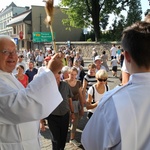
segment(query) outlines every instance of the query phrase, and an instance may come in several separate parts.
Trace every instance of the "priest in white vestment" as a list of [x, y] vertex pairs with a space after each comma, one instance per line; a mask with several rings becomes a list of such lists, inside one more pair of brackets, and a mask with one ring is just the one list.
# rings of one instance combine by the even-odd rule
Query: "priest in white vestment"
[[40, 131], [39, 126], [39, 120], [46, 117], [61, 103], [62, 99], [61, 95], [60, 95], [54, 74], [59, 72], [63, 66], [62, 62], [62, 58], [57, 54], [51, 60], [49, 63], [48, 70], [39, 76], [34, 80], [25, 88], [22, 85], [12, 74], [12, 72], [15, 67], [18, 58], [15, 44], [9, 36], [0, 35], [0, 40], [0, 150], [40, 150], [39, 131]]
[[106, 93], [100, 102], [95, 112], [91, 118], [88, 122], [83, 131], [81, 141], [83, 145], [86, 150], [150, 150], [150, 116], [149, 118], [150, 110], [150, 23], [142, 22], [138, 22], [124, 30], [122, 38], [122, 45], [124, 50], [125, 60], [126, 65], [127, 69], [131, 75], [128, 83], [122, 87], [118, 87], [113, 90]]

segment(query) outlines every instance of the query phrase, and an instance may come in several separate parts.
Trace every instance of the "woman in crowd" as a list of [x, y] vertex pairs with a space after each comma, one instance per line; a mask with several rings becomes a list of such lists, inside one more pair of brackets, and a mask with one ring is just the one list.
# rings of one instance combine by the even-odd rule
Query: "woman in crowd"
[[107, 72], [109, 71], [109, 68], [107, 63], [108, 59], [108, 54], [107, 56], [106, 51], [103, 51], [101, 57], [102, 61], [102, 65], [105, 67]]
[[24, 72], [24, 66], [20, 65], [17, 67], [17, 74], [15, 75], [17, 79], [21, 82], [24, 87], [26, 87], [28, 85], [29, 81], [28, 82], [28, 77]]
[[83, 107], [83, 101], [82, 88], [81, 83], [80, 81], [76, 79], [78, 73], [78, 69], [77, 71], [76, 67], [72, 67], [69, 72], [69, 78], [65, 80], [69, 85], [73, 94], [72, 100], [73, 102], [74, 110], [75, 120], [72, 122], [70, 134], [70, 143], [72, 143], [76, 146], [80, 146], [80, 142], [79, 144], [75, 139], [75, 133], [77, 128], [78, 122], [81, 116], [83, 116], [84, 112]]
[[86, 103], [86, 107], [88, 110], [88, 117], [90, 120], [90, 118], [94, 112], [97, 106], [103, 95], [106, 91], [108, 91], [109, 88], [107, 84], [106, 86], [106, 83], [108, 76], [107, 72], [104, 70], [103, 69], [99, 70], [96, 74], [96, 78], [97, 82], [89, 88], [88, 93], [88, 97]]
[[83, 83], [83, 79], [86, 74], [83, 68], [83, 66], [81, 66], [81, 62], [77, 60], [75, 62], [74, 60], [73, 66], [77, 68], [78, 72], [77, 79], [81, 81], [81, 83]]

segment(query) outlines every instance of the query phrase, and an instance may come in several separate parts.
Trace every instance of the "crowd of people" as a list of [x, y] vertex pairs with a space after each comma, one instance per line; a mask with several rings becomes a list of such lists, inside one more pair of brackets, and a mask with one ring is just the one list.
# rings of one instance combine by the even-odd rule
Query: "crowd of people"
[[[76, 140], [76, 130], [79, 122], [81, 118], [84, 114], [84, 107], [86, 107], [88, 113], [87, 114], [88, 119], [90, 119], [104, 93], [109, 90], [109, 86], [107, 83], [109, 68], [107, 62], [109, 58], [104, 50], [100, 56], [94, 47], [93, 50], [96, 53], [93, 58], [93, 62], [88, 64], [88, 70], [89, 71], [85, 72], [84, 67], [84, 62], [83, 55], [81, 49], [76, 49], [70, 50], [65, 47], [59, 47], [58, 54], [62, 56], [62, 62], [63, 66], [61, 70], [54, 74], [57, 83], [58, 89], [60, 93], [63, 100], [49, 115], [44, 118], [39, 119], [41, 131], [45, 132], [45, 123], [48, 122], [48, 126], [52, 134], [52, 146], [54, 150], [64, 149], [65, 147], [67, 136], [69, 125], [70, 127], [70, 143], [72, 143], [76, 146], [80, 146], [82, 144]], [[29, 50], [28, 52], [22, 51], [18, 52], [18, 56], [15, 67], [12, 72], [13, 76], [22, 84], [24, 88], [28, 88], [33, 81], [47, 71], [49, 67], [49, 62], [54, 58], [55, 54], [53, 50], [49, 49], [46, 52], [41, 50], [36, 49], [34, 52]]]
[[[93, 63], [89, 63], [87, 74], [83, 69], [84, 64], [83, 55], [80, 49], [76, 50], [69, 50], [63, 47], [59, 49], [58, 53], [48, 52], [44, 55], [42, 50], [37, 51], [37, 55], [31, 57], [27, 52], [25, 56], [23, 53], [17, 53], [15, 42], [9, 36], [1, 35], [0, 40], [0, 87], [1, 91], [0, 96], [0, 128], [1, 132], [0, 137], [0, 143], [1, 149], [24, 150], [40, 150], [39, 127], [44, 133], [45, 127], [45, 120], [47, 120], [49, 128], [52, 134], [52, 150], [61, 150], [65, 148], [68, 130], [70, 125], [70, 142], [76, 146], [82, 145], [87, 150], [102, 150], [106, 149], [123, 150], [130, 149], [134, 150], [141, 149], [146, 150], [150, 148], [149, 135], [149, 120], [147, 116], [150, 110], [149, 90], [150, 86], [150, 53], [149, 49], [150, 45], [150, 23], [147, 21], [139, 21], [128, 27], [123, 31], [122, 42], [123, 51], [119, 45], [117, 49], [114, 43], [110, 51], [110, 56], [113, 76], [117, 77], [117, 64], [122, 65], [122, 75], [126, 69], [129, 78], [121, 77], [122, 84], [110, 91], [109, 85], [107, 81], [109, 68], [107, 62], [109, 58], [104, 50], [100, 55], [94, 47], [92, 53]], [[76, 139], [76, 130], [81, 117], [84, 115], [84, 106], [87, 110], [88, 121], [83, 131], [80, 144]], [[24, 56], [29, 60], [27, 69], [23, 61]]]

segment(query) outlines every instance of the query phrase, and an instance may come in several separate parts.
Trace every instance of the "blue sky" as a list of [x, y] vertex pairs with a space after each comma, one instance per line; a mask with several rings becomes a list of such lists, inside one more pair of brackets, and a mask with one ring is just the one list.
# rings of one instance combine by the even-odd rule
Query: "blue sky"
[[147, 0], [141, 0], [142, 10], [143, 11], [142, 18], [144, 18], [144, 14], [148, 8], [149, 10], [150, 8], [149, 1]]

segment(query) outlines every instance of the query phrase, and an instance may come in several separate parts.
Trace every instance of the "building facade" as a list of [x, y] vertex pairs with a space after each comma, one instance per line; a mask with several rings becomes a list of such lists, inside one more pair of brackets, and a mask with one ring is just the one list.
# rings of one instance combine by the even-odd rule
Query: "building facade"
[[[49, 26], [46, 25], [45, 21], [46, 15], [44, 6], [31, 6], [31, 9], [24, 12], [14, 17], [7, 23], [7, 27], [12, 27], [12, 32], [11, 36], [17, 41], [18, 49], [37, 49], [35, 48], [41, 49], [45, 48], [48, 45], [52, 45], [52, 42], [48, 43], [50, 42], [39, 41], [41, 42], [35, 40], [33, 35], [37, 35], [38, 36], [40, 34], [34, 34], [37, 33], [46, 33], [50, 32], [50, 30]], [[53, 31], [55, 36], [55, 40], [56, 42], [59, 41], [78, 41], [80, 40], [80, 36], [82, 32], [82, 29], [77, 29], [73, 28], [69, 31], [70, 30], [66, 30], [66, 28], [62, 23], [62, 19], [66, 17], [66, 15], [62, 13], [61, 9], [59, 7], [55, 7], [54, 10], [54, 16], [52, 27], [53, 25]], [[20, 39], [20, 34], [23, 37], [21, 38]]]
[[7, 7], [6, 8], [6, 9], [1, 10], [0, 13], [0, 34], [7, 35], [12, 35], [12, 27], [7, 27], [7, 25], [11, 19], [15, 16], [16, 16], [21, 13], [29, 9], [29, 7], [17, 7], [13, 2]]

